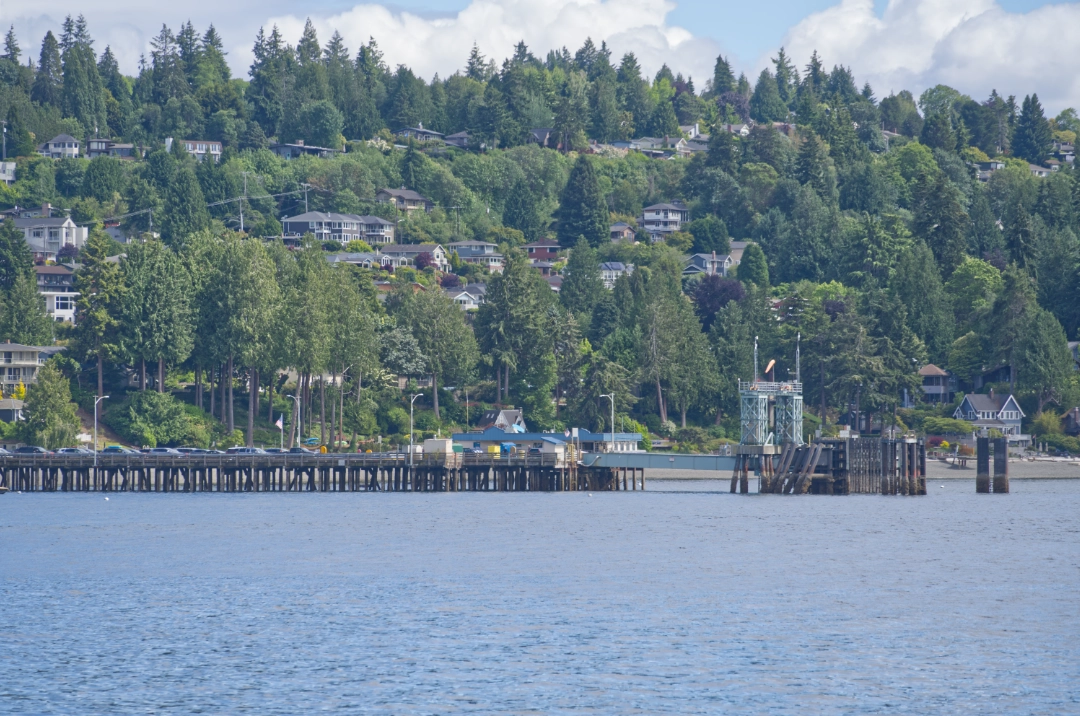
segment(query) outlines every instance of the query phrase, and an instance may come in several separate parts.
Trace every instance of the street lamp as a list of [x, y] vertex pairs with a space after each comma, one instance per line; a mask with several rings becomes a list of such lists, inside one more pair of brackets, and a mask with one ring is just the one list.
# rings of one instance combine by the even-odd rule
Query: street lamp
[[413, 427], [414, 403], [416, 399], [423, 396], [423, 392], [412, 396], [410, 402], [410, 444], [409, 459], [410, 475], [413, 465], [413, 456], [414, 452], [413, 443]]
[[94, 467], [96, 472], [98, 446], [97, 434], [98, 418], [97, 420], [98, 410], [98, 405], [101, 401], [110, 397], [111, 396], [101, 396], [96, 399], [94, 403]]
[[610, 394], [603, 394], [599, 396], [602, 398], [608, 398], [611, 402], [611, 452], [615, 452], [614, 429], [614, 414], [615, 410], [614, 397], [614, 393]]
[[300, 402], [298, 398], [292, 395], [288, 395], [285, 397], [291, 398], [296, 404], [296, 409], [297, 415], [296, 426], [297, 441], [299, 445], [301, 434], [300, 430], [301, 418], [301, 409]]

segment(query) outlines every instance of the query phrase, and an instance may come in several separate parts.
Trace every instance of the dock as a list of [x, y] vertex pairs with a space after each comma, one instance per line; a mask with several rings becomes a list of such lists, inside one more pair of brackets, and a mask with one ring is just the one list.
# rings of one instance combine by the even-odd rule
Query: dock
[[449, 454], [415, 455], [410, 463], [408, 453], [372, 453], [309, 455], [287, 454], [98, 454], [95, 467], [94, 455], [16, 455], [0, 457], [0, 486], [12, 491], [115, 492], [536, 492], [644, 490], [644, 469], [583, 464], [558, 458], [552, 454], [508, 456], [496, 454]]

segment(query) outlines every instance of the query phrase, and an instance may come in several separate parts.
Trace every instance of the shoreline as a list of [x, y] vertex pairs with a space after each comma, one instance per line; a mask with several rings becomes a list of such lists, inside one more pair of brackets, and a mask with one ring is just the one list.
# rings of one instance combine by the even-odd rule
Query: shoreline
[[[1021, 460], [1009, 460], [1009, 479], [1080, 479], [1080, 461], [1047, 459]], [[731, 475], [729, 471], [715, 472], [707, 472], [691, 470], [657, 469], [645, 469], [646, 486], [650, 480], [719, 480], [730, 479]], [[936, 459], [927, 459], [927, 477], [934, 480], [949, 479], [975, 479], [976, 473], [974, 459], [970, 460], [967, 468], [954, 467]]]

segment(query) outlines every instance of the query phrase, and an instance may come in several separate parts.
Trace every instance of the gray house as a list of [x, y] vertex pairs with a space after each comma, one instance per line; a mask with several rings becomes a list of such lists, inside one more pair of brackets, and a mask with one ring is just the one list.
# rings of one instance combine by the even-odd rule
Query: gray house
[[1000, 431], [1011, 441], [1026, 441], [1027, 437], [1021, 434], [1021, 423], [1025, 415], [1012, 395], [1004, 396], [994, 394], [992, 390], [989, 394], [966, 394], [962, 402], [954, 413], [954, 418], [973, 423], [977, 430], [986, 429], [995, 429]]

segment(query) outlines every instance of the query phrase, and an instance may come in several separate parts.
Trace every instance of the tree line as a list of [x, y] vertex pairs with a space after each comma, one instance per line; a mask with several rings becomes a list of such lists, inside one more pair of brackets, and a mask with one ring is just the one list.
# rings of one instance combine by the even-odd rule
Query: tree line
[[[136, 78], [111, 73], [107, 47], [95, 65], [85, 21], [69, 21], [59, 42], [46, 37], [38, 63], [22, 64], [14, 33], [7, 35], [0, 102], [18, 153], [18, 181], [0, 197], [7, 206], [50, 202], [92, 228], [93, 240], [80, 257], [80, 321], [69, 339], [89, 371], [106, 383], [111, 365], [185, 367], [205, 389], [200, 402], [231, 430], [228, 389], [236, 376], [257, 387], [289, 366], [303, 375], [301, 393], [344, 391], [350, 360], [329, 359], [295, 292], [301, 275], [326, 288], [348, 273], [335, 308], [351, 301], [367, 341], [365, 369], [431, 379], [441, 420], [456, 421], [464, 385], [490, 401], [525, 406], [536, 426], [604, 425], [599, 394], [616, 392], [619, 416], [661, 431], [705, 429], [734, 436], [738, 379], [750, 377], [753, 342], [787, 376], [799, 337], [807, 405], [836, 419], [854, 403], [880, 416], [919, 392], [918, 368], [929, 361], [950, 370], [967, 385], [1000, 366], [1012, 367], [997, 388], [1015, 389], [1029, 413], [1070, 406], [1078, 397], [1066, 340], [1077, 335], [1078, 185], [1067, 161], [1045, 178], [1034, 177], [1028, 164], [1044, 165], [1058, 145], [1074, 143], [1080, 122], [1071, 108], [1047, 119], [1036, 95], [974, 99], [946, 86], [878, 99], [842, 65], [827, 71], [816, 54], [800, 71], [782, 49], [752, 85], [721, 57], [701, 90], [666, 68], [646, 80], [631, 53], [615, 64], [605, 46], [553, 51], [540, 60], [522, 45], [498, 67], [474, 48], [464, 71], [427, 82], [402, 66], [391, 72], [372, 41], [352, 55], [337, 35], [322, 48], [310, 24], [295, 48], [274, 31], [259, 34], [249, 79], [230, 78], [216, 31], [162, 30]], [[427, 269], [398, 271], [397, 284], [426, 287], [415, 295], [401, 287], [382, 305], [364, 271], [327, 265], [320, 252], [368, 247], [309, 244], [301, 252], [243, 238], [280, 236], [279, 217], [305, 209], [376, 214], [394, 221], [401, 244], [476, 239], [498, 243], [508, 259], [502, 276], [455, 260], [451, 277]], [[33, 156], [32, 142], [61, 129], [85, 137], [90, 125], [146, 147], [146, 158], [55, 161]], [[687, 203], [692, 221], [661, 244], [609, 242], [610, 223], [635, 221], [645, 205], [674, 199]], [[696, 123], [709, 134], [707, 151], [661, 161], [609, 148], [586, 155], [587, 139], [606, 142], [646, 135], [679, 137], [679, 125]], [[562, 291], [556, 295], [517, 251], [525, 242], [553, 236], [565, 248]], [[471, 152], [415, 143], [394, 150], [386, 130], [421, 124], [441, 132], [466, 129], [477, 143]], [[751, 242], [730, 277], [682, 275], [687, 252], [728, 254], [731, 240]], [[487, 302], [474, 318], [451, 312], [436, 289], [464, 282], [486, 282]], [[332, 158], [284, 161], [265, 149], [268, 136], [348, 149]], [[433, 212], [406, 214], [373, 200], [377, 188], [405, 185], [434, 200]], [[175, 283], [178, 303], [158, 306], [164, 295], [133, 302], [148, 315], [187, 315], [175, 336], [159, 319], [130, 312], [119, 296]], [[220, 162], [194, 162], [178, 144], [165, 151], [163, 136], [219, 138], [227, 147]], [[387, 431], [398, 397], [379, 397], [358, 428]], [[113, 216], [132, 234], [162, 239], [128, 247], [111, 244], [100, 229]], [[34, 302], [30, 283], [13, 270], [4, 298], [12, 307]], [[599, 261], [623, 261], [636, 269], [606, 290], [599, 279]], [[238, 325], [242, 290], [248, 285], [269, 303]], [[527, 143], [529, 128], [553, 127], [560, 150]], [[4, 312], [7, 336], [33, 335], [6, 317], [39, 315], [20, 308]], [[291, 325], [296, 337], [260, 332], [264, 321]], [[1005, 165], [980, 182], [975, 171], [993, 158]], [[724, 127], [750, 121], [745, 137]], [[55, 330], [38, 316], [39, 337]]]

